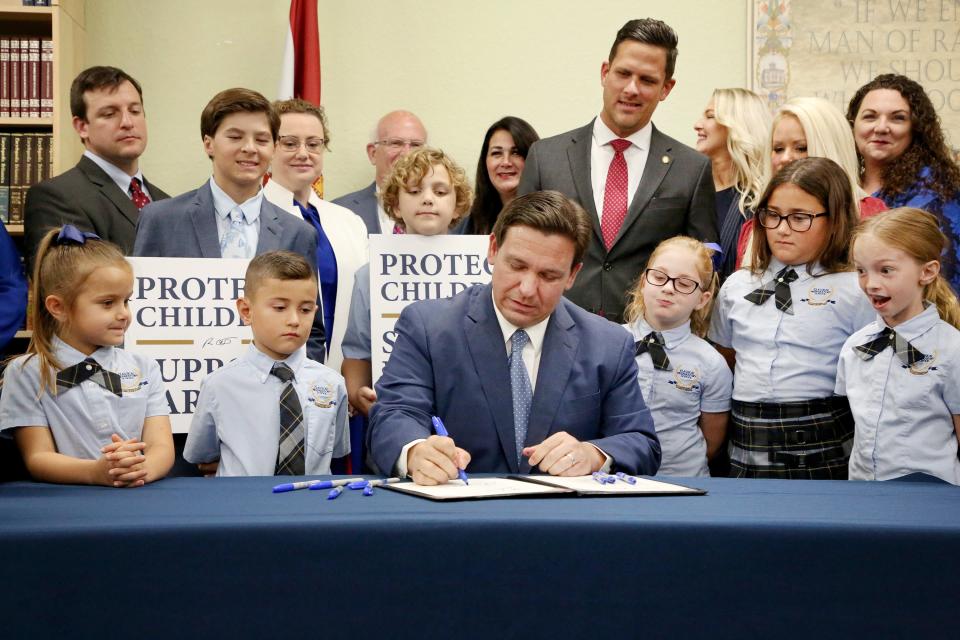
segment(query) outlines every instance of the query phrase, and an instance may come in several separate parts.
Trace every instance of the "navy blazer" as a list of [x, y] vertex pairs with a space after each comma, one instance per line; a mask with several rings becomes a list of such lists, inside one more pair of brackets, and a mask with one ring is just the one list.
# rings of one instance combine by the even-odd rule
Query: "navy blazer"
[[[431, 435], [431, 415], [441, 416], [457, 445], [472, 454], [469, 470], [476, 472], [525, 473], [532, 471], [525, 457], [518, 468], [515, 440], [510, 379], [505, 342], [494, 311], [490, 285], [476, 285], [452, 298], [417, 302], [405, 307], [395, 327], [397, 335], [392, 354], [376, 387], [379, 400], [373, 406], [367, 444], [376, 465], [385, 472], [392, 471], [404, 445]], [[615, 468], [633, 474], [655, 474], [662, 456], [651, 416], [638, 386], [633, 339], [623, 328], [584, 311], [562, 298], [548, 322], [528, 426], [526, 446], [538, 444], [554, 432], [565, 431], [581, 441], [590, 441], [613, 458]]]
[[361, 218], [366, 226], [369, 234], [378, 234], [382, 233], [379, 217], [375, 181], [363, 189], [345, 195], [332, 201], [335, 204], [348, 208]]
[[[132, 256], [221, 258], [214, 201], [210, 185], [207, 181], [199, 188], [169, 199], [149, 204], [140, 212]], [[317, 233], [313, 227], [276, 206], [264, 197], [261, 205], [259, 237], [256, 254], [277, 250], [287, 250], [303, 255], [316, 270]], [[307, 347], [309, 358], [324, 362], [325, 348], [322, 314], [317, 312]]]

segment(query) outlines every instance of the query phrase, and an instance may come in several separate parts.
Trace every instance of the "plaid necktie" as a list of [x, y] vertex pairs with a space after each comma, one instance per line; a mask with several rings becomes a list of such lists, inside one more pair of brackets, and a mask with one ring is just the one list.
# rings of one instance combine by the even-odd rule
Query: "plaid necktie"
[[77, 364], [66, 368], [57, 373], [56, 387], [66, 390], [78, 386], [83, 382], [89, 379], [117, 396], [122, 398], [122, 392], [120, 376], [116, 373], [105, 370], [92, 358], [88, 358]]
[[885, 327], [881, 333], [873, 340], [855, 347], [855, 353], [861, 358], [866, 361], [870, 360], [889, 346], [893, 346], [895, 353], [905, 365], [910, 366], [925, 359], [926, 355], [915, 348], [906, 340], [889, 327]]
[[662, 336], [659, 332], [650, 332], [641, 340], [635, 342], [635, 355], [639, 356], [645, 353], [649, 353], [654, 366], [657, 370], [671, 370], [671, 366], [668, 358], [665, 352], [665, 343]]
[[769, 297], [774, 296], [777, 309], [789, 314], [793, 315], [791, 294], [789, 285], [798, 279], [798, 275], [795, 270], [787, 265], [775, 275], [774, 279], [762, 285], [762, 287], [744, 296], [745, 299], [757, 305], [762, 305]]
[[626, 216], [628, 206], [628, 167], [623, 152], [633, 144], [627, 139], [614, 139], [610, 143], [614, 150], [614, 156], [609, 166], [605, 186], [602, 216], [601, 221], [601, 230], [605, 246], [608, 251], [612, 247]]
[[529, 340], [528, 334], [522, 329], [517, 329], [511, 337], [511, 353], [509, 359], [515, 433], [515, 441], [518, 466], [522, 460], [522, 452], [525, 442], [532, 399], [532, 388], [529, 375], [523, 361], [522, 354], [523, 349]]
[[141, 183], [138, 178], [134, 177], [131, 181], [129, 189], [131, 199], [138, 210], [143, 210], [141, 209], [152, 201], [150, 199], [142, 189]]
[[299, 398], [293, 385], [294, 373], [286, 363], [278, 362], [273, 366], [271, 373], [285, 383], [281, 391], [279, 404], [280, 410], [280, 434], [278, 454], [275, 471], [275, 475], [305, 475], [303, 413]]

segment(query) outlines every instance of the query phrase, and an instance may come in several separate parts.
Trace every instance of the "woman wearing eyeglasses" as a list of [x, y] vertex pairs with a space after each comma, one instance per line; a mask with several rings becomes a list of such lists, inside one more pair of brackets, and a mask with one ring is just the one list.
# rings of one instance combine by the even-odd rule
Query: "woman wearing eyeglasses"
[[323, 108], [299, 99], [274, 102], [281, 121], [276, 150], [272, 161], [270, 178], [264, 187], [264, 195], [271, 202], [311, 224], [318, 233], [317, 263], [319, 274], [321, 306], [327, 339], [326, 365], [339, 372], [342, 360], [341, 344], [346, 327], [355, 271], [367, 261], [367, 230], [361, 218], [348, 209], [321, 199], [312, 186], [322, 174], [324, 151], [328, 149], [329, 133]]
[[720, 289], [708, 336], [735, 369], [729, 450], [732, 476], [795, 479], [846, 479], [854, 425], [846, 399], [834, 395], [839, 353], [848, 337], [876, 318], [872, 306], [859, 288], [857, 274], [849, 269], [849, 246], [859, 215], [849, 178], [840, 166], [826, 158], [807, 158], [787, 164], [774, 176], [758, 202], [751, 268], [735, 271]]

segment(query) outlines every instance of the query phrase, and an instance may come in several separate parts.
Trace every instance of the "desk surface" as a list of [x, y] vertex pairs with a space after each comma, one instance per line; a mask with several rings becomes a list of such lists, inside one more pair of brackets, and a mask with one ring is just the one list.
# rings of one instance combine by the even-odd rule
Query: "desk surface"
[[708, 490], [707, 497], [559, 498], [437, 503], [380, 489], [372, 498], [349, 491], [333, 502], [322, 492], [270, 493], [276, 478], [199, 479], [178, 477], [135, 490], [14, 483], [0, 486], [0, 621], [34, 637], [99, 629], [118, 612], [135, 612], [137, 635], [251, 637], [337, 633], [345, 637], [559, 637], [613, 635], [617, 637], [747, 637], [928, 636], [956, 629], [954, 590], [960, 571], [960, 488], [942, 484], [907, 482], [880, 483], [705, 479], [679, 481]]

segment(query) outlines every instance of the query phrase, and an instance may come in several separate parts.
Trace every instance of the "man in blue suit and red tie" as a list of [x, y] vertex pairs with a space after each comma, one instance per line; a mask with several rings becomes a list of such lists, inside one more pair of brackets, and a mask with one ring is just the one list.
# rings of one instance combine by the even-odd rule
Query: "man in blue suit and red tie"
[[[592, 232], [591, 221], [581, 207], [556, 191], [543, 191], [516, 198], [501, 213], [490, 239], [488, 258], [494, 272], [490, 285], [477, 285], [452, 298], [417, 302], [404, 309], [396, 325], [397, 340], [377, 386], [378, 400], [372, 411], [368, 437], [372, 458], [381, 471], [410, 477], [419, 484], [440, 484], [457, 477], [458, 467], [476, 472], [527, 473], [532, 471], [566, 476], [585, 475], [601, 470], [653, 475], [658, 470], [661, 453], [653, 422], [638, 387], [633, 340], [621, 327], [575, 306], [562, 295], [575, 281]], [[450, 437], [431, 435], [431, 417], [437, 415], [446, 425]]]

